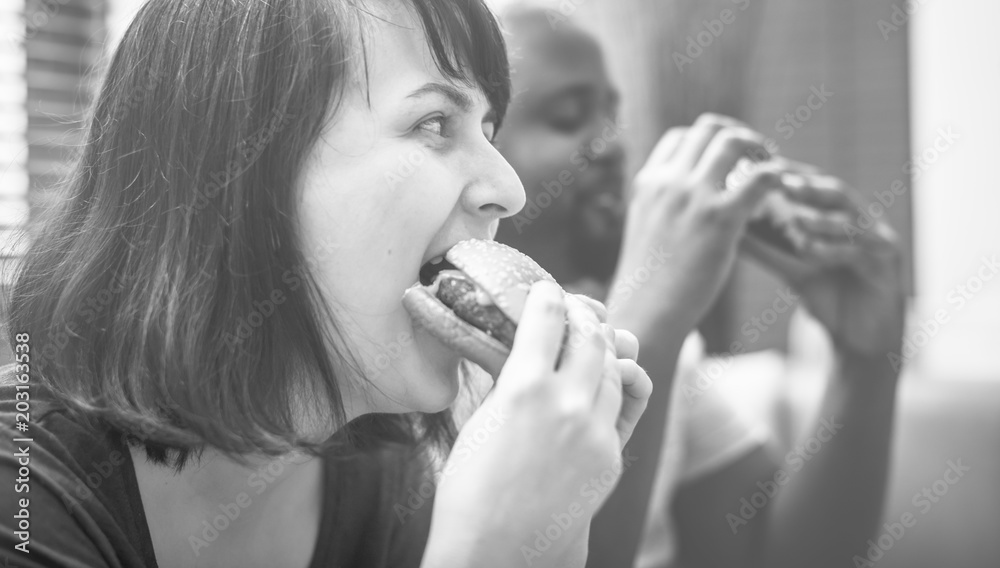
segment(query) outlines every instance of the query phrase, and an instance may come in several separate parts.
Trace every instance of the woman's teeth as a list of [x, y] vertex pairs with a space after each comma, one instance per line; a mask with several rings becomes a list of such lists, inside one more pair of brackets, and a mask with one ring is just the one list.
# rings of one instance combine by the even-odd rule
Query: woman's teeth
[[433, 282], [435, 275], [442, 270], [450, 266], [447, 262], [443, 255], [430, 259], [425, 265], [423, 265], [419, 272], [419, 280], [421, 284], [426, 286]]

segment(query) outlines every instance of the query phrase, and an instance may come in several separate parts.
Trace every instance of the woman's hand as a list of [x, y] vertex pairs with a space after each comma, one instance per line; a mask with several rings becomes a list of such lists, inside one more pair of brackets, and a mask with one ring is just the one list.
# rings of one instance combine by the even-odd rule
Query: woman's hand
[[[617, 425], [623, 448], [626, 442], [630, 439], [636, 424], [644, 411], [653, 387], [644, 368], [624, 362], [628, 370], [637, 369], [639, 373], [622, 373], [623, 399], [623, 407]], [[602, 331], [608, 338], [613, 337], [615, 355], [619, 360], [626, 359], [636, 363], [639, 351], [639, 340], [631, 331], [614, 328], [607, 324], [608, 311], [605, 305], [597, 300], [583, 294], [572, 294], [571, 296], [591, 307], [601, 324]]]
[[740, 159], [748, 155], [761, 159], [769, 157], [764, 137], [732, 119], [705, 113], [689, 128], [674, 128], [664, 135], [635, 179], [630, 200], [622, 252], [608, 301], [616, 322], [635, 323], [637, 332], [651, 324], [659, 332], [666, 327], [685, 336], [703, 316], [719, 292], [733, 265], [747, 220], [767, 192], [778, 187], [779, 175], [767, 168], [759, 168], [735, 187], [725, 191], [727, 177]]
[[[638, 348], [634, 335], [614, 331], [601, 323], [602, 313], [575, 296], [566, 296], [552, 283], [542, 282], [532, 286], [510, 355], [491, 393], [464, 426], [447, 462], [436, 493], [430, 537], [423, 566], [561, 566], [584, 565], [590, 520], [617, 482], [622, 470], [621, 451], [643, 411], [652, 388], [648, 375], [633, 361]], [[567, 320], [569, 329], [559, 367], [555, 369]]]
[[809, 237], [800, 255], [802, 262], [788, 262], [787, 258], [749, 241], [743, 245], [748, 252], [781, 276], [800, 293], [811, 314], [824, 324], [842, 354], [886, 361], [888, 352], [899, 353], [903, 330], [905, 309], [903, 284], [902, 257], [896, 233], [880, 218], [875, 218], [872, 226], [862, 229], [857, 221], [858, 211], [864, 207], [854, 189], [838, 178], [824, 174], [816, 168], [786, 159], [778, 159], [785, 195], [791, 200], [808, 206], [797, 220], [802, 231]]

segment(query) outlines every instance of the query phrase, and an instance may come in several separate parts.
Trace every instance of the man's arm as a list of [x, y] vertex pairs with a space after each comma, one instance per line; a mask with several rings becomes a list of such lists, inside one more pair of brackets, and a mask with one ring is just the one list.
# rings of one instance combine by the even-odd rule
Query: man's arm
[[[897, 377], [886, 358], [841, 354], [839, 372], [831, 380], [816, 423], [808, 433], [811, 446], [792, 449], [801, 459], [792, 458], [788, 481], [775, 498], [768, 512], [766, 532], [763, 536], [764, 566], [787, 567], [808, 565], [816, 567], [852, 565], [851, 559], [856, 555], [864, 557], [867, 540], [876, 536], [883, 508], [893, 426]], [[802, 470], [796, 472], [794, 466], [799, 464]]]
[[[806, 434], [806, 439], [782, 460], [781, 467], [771, 479], [761, 478], [759, 472], [746, 472], [747, 480], [777, 489], [764, 507], [745, 506], [747, 518], [758, 507], [765, 514], [746, 520], [755, 537], [744, 551], [763, 566], [805, 566], [818, 567], [851, 565], [855, 555], [864, 557], [867, 539], [876, 537], [884, 500], [899, 368], [890, 361], [890, 354], [901, 350], [904, 307], [901, 262], [898, 239], [890, 227], [880, 222], [859, 237], [850, 239], [818, 239], [802, 252], [812, 268], [804, 272], [759, 252], [757, 256], [797, 288], [811, 314], [823, 324], [837, 348], [838, 367], [828, 386], [816, 424]], [[855, 194], [838, 179], [818, 173], [807, 173], [795, 163], [785, 162], [802, 176], [802, 182], [790, 187], [792, 197], [816, 208], [815, 219], [806, 223], [818, 229], [841, 226], [858, 202]], [[750, 500], [756, 490], [741, 498]]]
[[656, 337], [661, 340], [655, 344], [645, 343], [645, 349], [640, 348], [638, 361], [654, 381], [655, 387], [649, 399], [643, 419], [638, 422], [625, 449], [624, 457], [636, 459], [623, 472], [616, 488], [603, 507], [594, 518], [591, 525], [588, 566], [601, 568], [615, 566], [628, 568], [632, 566], [643, 532], [647, 509], [658, 466], [663, 440], [672, 384], [679, 353], [686, 336], [675, 332], [673, 336], [650, 329], [649, 324], [626, 317], [609, 318], [611, 325], [632, 331], [639, 337]]
[[780, 456], [761, 447], [714, 473], [684, 484], [678, 491], [674, 506], [683, 565], [696, 567], [748, 568], [752, 567], [849, 566], [854, 555], [864, 556], [867, 540], [876, 534], [881, 515], [886, 482], [895, 399], [896, 373], [878, 362], [842, 356], [842, 368], [831, 380], [815, 423], [807, 429], [804, 436], [789, 453]]
[[654, 391], [626, 449], [636, 460], [624, 472], [618, 485], [592, 523], [589, 565], [599, 568], [632, 566], [645, 525], [645, 514], [655, 478], [678, 355], [685, 340], [720, 291], [735, 261], [737, 244], [747, 219], [777, 182], [775, 173], [761, 169], [724, 194], [719, 190], [738, 161], [747, 154], [767, 155], [764, 137], [723, 116], [705, 114], [689, 128], [672, 129], [663, 136], [633, 183], [621, 254], [608, 302], [608, 323], [614, 327], [629, 330], [638, 337], [640, 345], [638, 361], [654, 382]]

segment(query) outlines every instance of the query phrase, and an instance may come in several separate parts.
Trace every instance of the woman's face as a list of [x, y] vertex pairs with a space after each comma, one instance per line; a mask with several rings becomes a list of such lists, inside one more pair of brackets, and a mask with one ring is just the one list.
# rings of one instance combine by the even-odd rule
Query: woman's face
[[418, 281], [420, 267], [461, 240], [469, 238], [493, 239], [500, 219], [517, 213], [525, 203], [524, 190], [513, 170], [490, 142], [494, 132], [493, 112], [480, 89], [452, 82], [437, 70], [420, 24], [406, 9], [385, 14], [386, 22], [371, 17], [372, 29], [367, 36], [367, 78], [349, 84], [341, 107], [315, 148], [306, 171], [299, 206], [304, 252], [337, 316], [342, 334], [357, 357], [370, 383], [348, 368], [340, 369], [341, 375], [352, 377], [342, 385], [348, 418], [368, 412], [439, 411], [450, 405], [458, 392], [458, 356], [413, 324], [400, 302], [404, 290]]

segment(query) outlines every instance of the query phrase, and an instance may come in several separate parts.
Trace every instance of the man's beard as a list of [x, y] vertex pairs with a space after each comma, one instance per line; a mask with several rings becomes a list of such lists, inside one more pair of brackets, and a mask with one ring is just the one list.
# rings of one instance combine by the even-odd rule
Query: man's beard
[[618, 260], [623, 236], [624, 222], [624, 212], [619, 202], [608, 200], [601, 204], [596, 203], [596, 198], [577, 199], [570, 224], [571, 237], [569, 254], [570, 260], [576, 270], [584, 277], [592, 278], [606, 284], [613, 276]]

